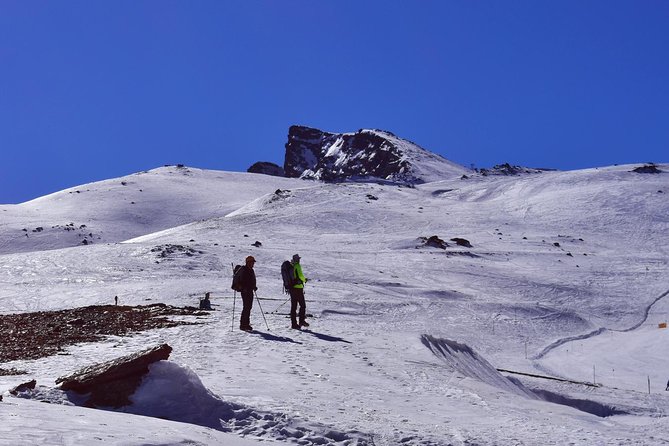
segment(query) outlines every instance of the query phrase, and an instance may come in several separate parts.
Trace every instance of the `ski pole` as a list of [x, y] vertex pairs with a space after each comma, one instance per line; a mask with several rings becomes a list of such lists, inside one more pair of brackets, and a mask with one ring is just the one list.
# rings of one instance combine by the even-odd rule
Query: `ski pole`
[[258, 297], [256, 292], [254, 291], [255, 296], [262, 315], [267, 327], [268, 331], [270, 331], [269, 327], [266, 320], [265, 315], [262, 309], [259, 298]]

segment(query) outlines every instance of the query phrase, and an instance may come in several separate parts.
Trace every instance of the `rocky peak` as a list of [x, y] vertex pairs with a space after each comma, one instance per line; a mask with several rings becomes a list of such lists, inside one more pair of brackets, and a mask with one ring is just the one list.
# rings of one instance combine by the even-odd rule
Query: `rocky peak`
[[328, 181], [365, 180], [381, 180], [405, 184], [414, 184], [458, 177], [470, 170], [451, 162], [387, 131], [361, 129], [354, 133], [329, 133], [317, 129], [301, 126], [292, 126], [289, 130], [284, 166], [285, 176]]

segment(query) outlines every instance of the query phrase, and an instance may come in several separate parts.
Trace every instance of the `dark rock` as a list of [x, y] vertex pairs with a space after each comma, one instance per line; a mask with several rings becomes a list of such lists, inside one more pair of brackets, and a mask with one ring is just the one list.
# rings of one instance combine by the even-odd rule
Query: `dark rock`
[[449, 246], [446, 242], [435, 235], [432, 236], [428, 238], [424, 237], [419, 238], [424, 242], [425, 246], [436, 247], [436, 248], [445, 249]]
[[263, 244], [259, 241], [254, 241], [256, 242], [252, 244], [252, 246], [259, 247], [263, 246], [261, 245]]
[[371, 194], [367, 194], [367, 198], [370, 200], [374, 200], [372, 201], [378, 200], [378, 197], [375, 196]]
[[9, 391], [10, 395], [16, 396], [20, 393], [31, 391], [35, 389], [36, 384], [36, 380], [32, 380], [32, 381], [27, 382], [19, 385]]
[[472, 248], [472, 246], [470, 242], [466, 239], [462, 238], [452, 238], [451, 241], [455, 242], [458, 246], [462, 246], [470, 248]]
[[508, 163], [505, 163], [496, 165], [489, 169], [483, 168], [478, 170], [480, 174], [484, 176], [491, 175], [498, 175], [513, 176], [523, 174], [527, 174], [540, 173], [550, 169], [539, 169], [523, 167], [524, 166], [511, 165]]
[[361, 180], [384, 181], [401, 184], [414, 184], [443, 179], [458, 177], [469, 170], [428, 151], [387, 131], [377, 130], [360, 130], [354, 133], [335, 134], [303, 126], [291, 126], [289, 131], [284, 163], [285, 177], [312, 179], [334, 182], [352, 180]]
[[643, 166], [640, 166], [632, 170], [632, 172], [640, 173], [645, 174], [658, 174], [663, 172], [662, 170], [658, 169], [656, 165], [653, 163], [649, 163]]
[[559, 242], [555, 242], [552, 244], [556, 247], [560, 247], [560, 243]]
[[285, 177], [284, 169], [280, 166], [274, 163], [268, 162], [256, 162], [246, 170], [250, 173], [255, 173], [268, 175], [281, 177]]
[[93, 365], [82, 369], [69, 376], [61, 377], [56, 380], [56, 384], [60, 384], [60, 388], [65, 391], [73, 391], [80, 394], [90, 394], [84, 405], [90, 407], [109, 407], [118, 408], [132, 404], [129, 397], [136, 391], [143, 377], [149, 371], [149, 365], [155, 362], [168, 359], [172, 349], [169, 345], [164, 344], [104, 363]]

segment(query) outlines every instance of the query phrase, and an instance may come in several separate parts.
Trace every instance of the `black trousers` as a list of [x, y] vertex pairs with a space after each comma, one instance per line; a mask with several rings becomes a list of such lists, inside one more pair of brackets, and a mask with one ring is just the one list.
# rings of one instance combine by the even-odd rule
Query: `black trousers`
[[298, 326], [297, 313], [297, 307], [299, 304], [299, 323], [304, 322], [306, 317], [306, 305], [304, 296], [304, 292], [302, 288], [290, 288], [291, 304], [291, 308], [290, 312], [291, 322], [293, 326]]
[[243, 308], [241, 313], [240, 324], [240, 328], [250, 327], [250, 315], [253, 304], [253, 290], [244, 290], [240, 292], [243, 304]]

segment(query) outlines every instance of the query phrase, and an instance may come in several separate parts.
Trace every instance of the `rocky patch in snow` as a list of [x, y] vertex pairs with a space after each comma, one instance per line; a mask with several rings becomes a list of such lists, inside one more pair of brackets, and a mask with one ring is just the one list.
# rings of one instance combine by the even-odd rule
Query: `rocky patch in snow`
[[508, 163], [505, 163], [496, 165], [491, 168], [482, 168], [477, 170], [482, 176], [495, 175], [513, 176], [523, 174], [528, 174], [541, 173], [547, 169], [539, 169], [523, 167], [523, 166], [512, 165]]
[[71, 222], [63, 225], [54, 225], [49, 228], [46, 228], [42, 226], [38, 226], [30, 229], [26, 228], [21, 229], [26, 238], [35, 237], [50, 237], [63, 231], [66, 232], [76, 234], [81, 239], [79, 243], [85, 245], [92, 244], [96, 240], [101, 240], [100, 236], [90, 231], [85, 224], [75, 224]]
[[664, 172], [658, 168], [654, 163], [649, 163], [642, 166], [636, 167], [636, 168], [632, 170], [632, 172], [646, 174], [650, 173], [651, 174], [656, 174]]
[[12, 368], [7, 369], [3, 368], [0, 368], [0, 376], [11, 376], [27, 374], [27, 372], [25, 371], [19, 370]]
[[155, 253], [159, 259], [170, 260], [176, 257], [184, 256], [188, 257], [192, 257], [198, 254], [202, 254], [204, 253], [188, 246], [170, 244], [166, 244], [157, 246], [151, 249], [151, 252]]
[[196, 322], [178, 321], [171, 320], [167, 317], [177, 315], [200, 316], [209, 314], [192, 307], [174, 307], [163, 304], [155, 304], [146, 306], [119, 306], [113, 305], [93, 306], [57, 311], [0, 315], [0, 332], [3, 336], [0, 346], [0, 362], [7, 362], [17, 360], [35, 359], [52, 355], [61, 351], [67, 346], [83, 342], [95, 342], [108, 335], [120, 336], [150, 329], [172, 327], [182, 325], [194, 324]]
[[[425, 246], [438, 248], [445, 249], [450, 246], [448, 243], [436, 235], [428, 237], [419, 237], [419, 241], [420, 241], [422, 245], [417, 247]], [[467, 239], [456, 237], [449, 240], [456, 243], [455, 245], [469, 248], [473, 247]]]

